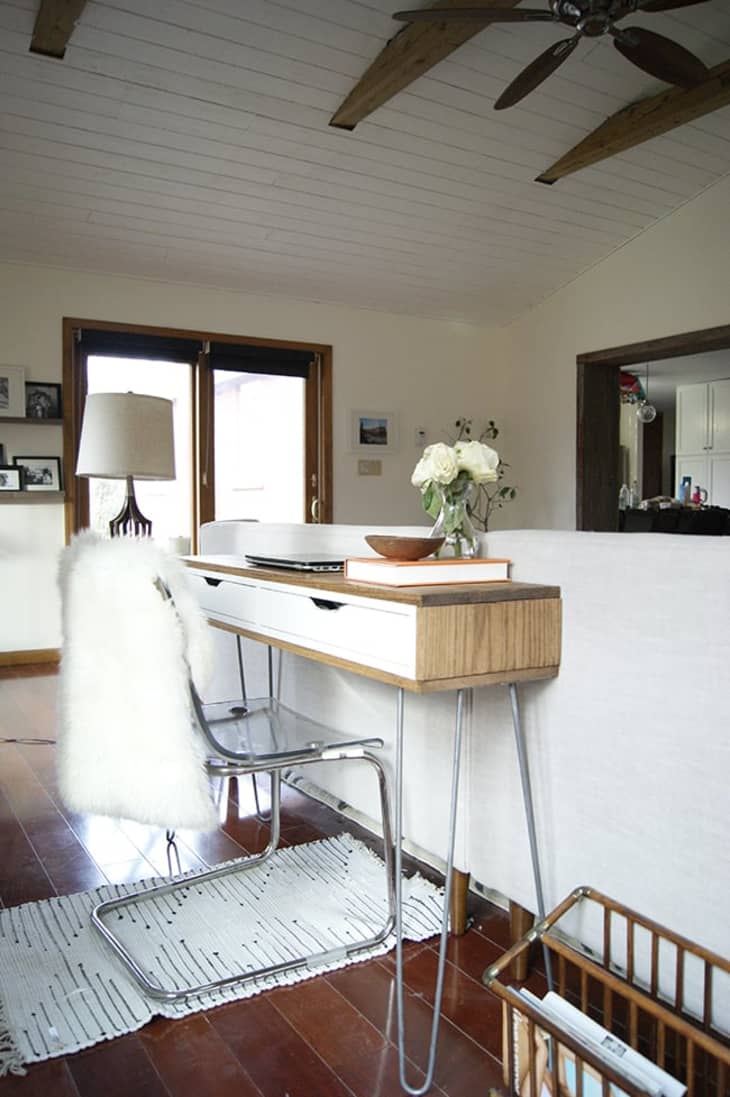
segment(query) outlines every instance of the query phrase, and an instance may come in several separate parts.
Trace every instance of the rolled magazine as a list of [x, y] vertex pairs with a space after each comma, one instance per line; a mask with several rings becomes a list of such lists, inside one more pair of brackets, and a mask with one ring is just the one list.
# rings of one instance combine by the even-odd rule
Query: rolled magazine
[[[624, 1077], [628, 1083], [642, 1090], [651, 1097], [684, 1097], [686, 1086], [604, 1028], [555, 992], [549, 992], [542, 1000], [525, 988], [516, 992], [529, 1004], [533, 1012], [551, 1023], [591, 1053], [594, 1059]], [[577, 1090], [577, 1068], [576, 1057], [571, 1049], [562, 1045], [558, 1045], [558, 1072], [561, 1094], [553, 1094], [552, 1041], [548, 1033], [535, 1030], [535, 1046], [533, 1050], [537, 1093], [531, 1094], [531, 1077], [526, 1018], [514, 1009], [515, 1089], [522, 1097], [575, 1097]], [[582, 1097], [602, 1097], [602, 1076], [586, 1061], [582, 1066]], [[628, 1097], [616, 1084], [609, 1083], [611, 1097]]]

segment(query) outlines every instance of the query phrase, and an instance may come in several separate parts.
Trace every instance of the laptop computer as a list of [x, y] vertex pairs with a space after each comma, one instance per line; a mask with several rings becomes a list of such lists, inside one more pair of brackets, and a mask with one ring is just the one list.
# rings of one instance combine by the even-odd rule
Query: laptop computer
[[344, 556], [325, 553], [314, 554], [310, 553], [291, 553], [275, 556], [256, 554], [245, 554], [245, 561], [251, 565], [272, 568], [276, 568], [308, 572], [342, 572], [344, 565]]

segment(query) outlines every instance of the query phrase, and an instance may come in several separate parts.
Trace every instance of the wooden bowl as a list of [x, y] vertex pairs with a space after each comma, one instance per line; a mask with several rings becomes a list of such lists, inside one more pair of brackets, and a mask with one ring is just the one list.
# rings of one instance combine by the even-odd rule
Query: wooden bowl
[[426, 558], [438, 550], [444, 543], [445, 537], [414, 537], [379, 535], [369, 535], [365, 537], [366, 543], [380, 555], [387, 558], [402, 561], [412, 561]]

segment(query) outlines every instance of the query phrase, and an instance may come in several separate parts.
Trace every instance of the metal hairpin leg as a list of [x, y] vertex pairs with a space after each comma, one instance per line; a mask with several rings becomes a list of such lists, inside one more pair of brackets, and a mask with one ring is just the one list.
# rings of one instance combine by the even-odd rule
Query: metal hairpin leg
[[273, 655], [272, 646], [269, 644], [267, 647], [267, 662], [268, 684], [268, 694], [270, 698], [274, 698], [275, 694], [274, 689]]
[[[516, 746], [530, 849], [538, 912], [540, 919], [544, 919], [546, 913], [538, 853], [536, 829], [529, 771], [525, 741], [521, 721], [517, 688], [515, 683], [508, 684]], [[549, 950], [543, 944], [543, 950], [546, 973], [549, 989], [553, 987]]]
[[425, 1081], [420, 1088], [412, 1088], [407, 1081], [405, 1071], [405, 1034], [403, 992], [402, 911], [403, 768], [404, 690], [399, 686], [397, 696], [396, 742], [395, 854], [396, 898], [396, 992], [398, 1049], [400, 1082], [403, 1090], [414, 1097], [419, 1097], [430, 1089], [434, 1077], [447, 946], [455, 838], [464, 704], [464, 690], [457, 690], [454, 746], [453, 751], [448, 844], [444, 903], [441, 927], [433, 1016]]

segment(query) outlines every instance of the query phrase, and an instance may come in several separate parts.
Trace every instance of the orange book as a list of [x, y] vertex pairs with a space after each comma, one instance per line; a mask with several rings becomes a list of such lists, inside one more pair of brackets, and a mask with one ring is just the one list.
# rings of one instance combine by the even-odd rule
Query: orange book
[[418, 561], [400, 561], [379, 557], [347, 558], [344, 567], [344, 577], [349, 580], [393, 586], [415, 586], [438, 585], [453, 583], [509, 582], [510, 560], [499, 558], [434, 558]]

